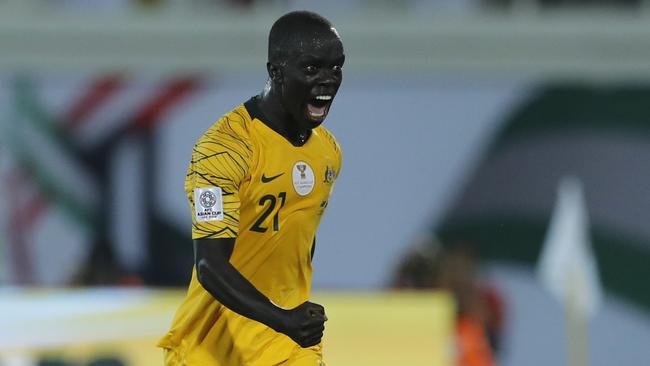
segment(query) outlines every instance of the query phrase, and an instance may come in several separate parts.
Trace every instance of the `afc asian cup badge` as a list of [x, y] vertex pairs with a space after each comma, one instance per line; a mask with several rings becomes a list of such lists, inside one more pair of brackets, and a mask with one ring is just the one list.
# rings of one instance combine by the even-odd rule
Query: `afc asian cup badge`
[[205, 208], [211, 208], [215, 205], [217, 201], [216, 197], [214, 193], [210, 191], [204, 191], [204, 192], [200, 194], [200, 201], [201, 205]]
[[220, 187], [202, 187], [194, 189], [194, 198], [195, 218], [197, 222], [221, 221], [224, 219], [223, 204], [222, 191]]

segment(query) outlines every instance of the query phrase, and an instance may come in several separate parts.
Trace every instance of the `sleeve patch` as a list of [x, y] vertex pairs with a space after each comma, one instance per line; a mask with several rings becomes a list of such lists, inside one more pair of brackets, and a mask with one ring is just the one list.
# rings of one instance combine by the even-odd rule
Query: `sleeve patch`
[[224, 221], [222, 190], [220, 187], [206, 187], [202, 188], [194, 188], [195, 221], [199, 222]]

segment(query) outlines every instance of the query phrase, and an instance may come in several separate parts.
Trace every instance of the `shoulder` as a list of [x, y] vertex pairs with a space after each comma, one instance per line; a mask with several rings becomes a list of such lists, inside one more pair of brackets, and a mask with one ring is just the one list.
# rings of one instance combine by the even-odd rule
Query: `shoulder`
[[234, 151], [245, 157], [250, 157], [252, 154], [253, 146], [250, 134], [251, 124], [251, 120], [243, 105], [241, 105], [224, 115], [218, 120], [199, 138], [194, 147], [194, 151], [201, 150], [206, 148], [213, 151]]
[[[199, 139], [195, 144], [192, 151], [192, 159], [191, 163], [195, 170], [210, 170], [227, 171], [242, 177], [248, 172], [251, 163], [254, 159], [254, 149], [250, 134], [250, 117], [247, 113], [242, 104], [235, 109], [224, 115], [207, 130]], [[234, 171], [230, 167], [238, 167]]]
[[340, 145], [338, 143], [336, 138], [333, 134], [333, 133], [328, 130], [324, 127], [320, 125], [317, 129], [317, 131], [323, 138], [328, 145], [334, 150], [337, 155], [341, 155], [342, 154]]
[[322, 126], [318, 126], [315, 130], [319, 137], [323, 142], [323, 144], [328, 150], [332, 152], [335, 157], [336, 164], [335, 165], [336, 175], [338, 176], [341, 168], [343, 159], [342, 152], [341, 148], [334, 135], [328, 130]]
[[211, 126], [201, 138], [201, 140], [210, 141], [217, 141], [240, 140], [245, 143], [250, 143], [250, 138], [251, 118], [242, 104], [240, 106], [225, 114]]

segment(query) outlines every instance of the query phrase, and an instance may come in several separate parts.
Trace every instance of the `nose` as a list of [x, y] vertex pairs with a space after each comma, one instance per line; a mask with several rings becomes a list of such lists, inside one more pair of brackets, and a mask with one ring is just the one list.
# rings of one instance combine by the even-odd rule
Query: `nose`
[[340, 71], [325, 68], [319, 73], [319, 77], [317, 82], [319, 86], [335, 86], [341, 82], [341, 75]]

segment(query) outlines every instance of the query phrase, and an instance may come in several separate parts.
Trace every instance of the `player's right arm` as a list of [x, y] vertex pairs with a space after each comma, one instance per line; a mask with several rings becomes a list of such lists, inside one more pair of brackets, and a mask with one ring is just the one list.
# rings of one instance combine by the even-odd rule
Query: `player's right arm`
[[319, 343], [323, 335], [326, 318], [323, 307], [317, 304], [306, 302], [292, 310], [286, 310], [276, 306], [265, 296], [260, 292], [229, 262], [235, 243], [235, 238], [224, 238], [222, 239], [202, 239], [194, 241], [195, 263], [199, 282], [214, 298], [234, 312], [246, 317], [260, 322], [279, 332], [287, 335], [302, 347], [309, 347]]
[[234, 116], [232, 119], [225, 118], [217, 123], [198, 141], [193, 150], [192, 158], [186, 179], [185, 188], [192, 211], [192, 237], [194, 241], [195, 266], [199, 282], [216, 300], [231, 310], [250, 319], [263, 323], [271, 328], [288, 336], [301, 346], [306, 347], [318, 344], [323, 335], [325, 316], [323, 307], [317, 304], [306, 302], [293, 309], [287, 310], [276, 306], [236, 269], [230, 262], [239, 228], [239, 211], [240, 207], [239, 186], [246, 179], [253, 154], [253, 149], [244, 137], [246, 133]]

